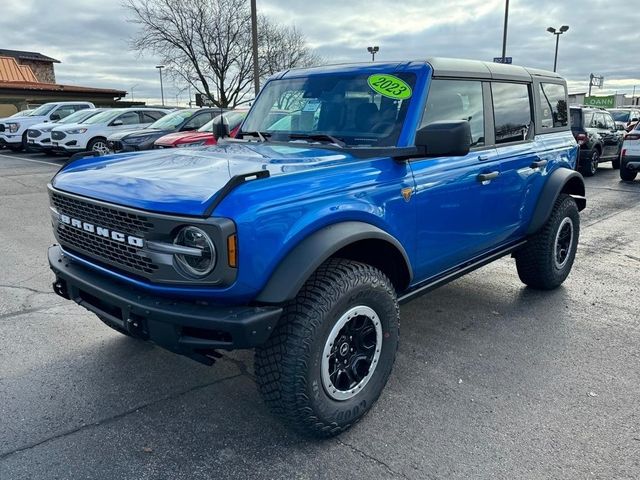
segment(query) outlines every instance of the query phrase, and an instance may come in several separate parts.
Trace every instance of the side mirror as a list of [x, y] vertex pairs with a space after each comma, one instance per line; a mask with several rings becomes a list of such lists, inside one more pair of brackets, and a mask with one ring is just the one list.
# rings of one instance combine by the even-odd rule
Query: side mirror
[[616, 130], [625, 130], [625, 126], [622, 124], [616, 124]]
[[452, 156], [464, 156], [469, 153], [471, 146], [471, 134], [469, 121], [460, 120], [458, 121], [440, 121], [429, 124], [419, 129], [416, 133], [415, 145], [428, 157]]
[[114, 126], [121, 126], [123, 125], [123, 121], [121, 120], [114, 120], [111, 125]]
[[61, 119], [60, 115], [56, 113], [54, 113], [50, 116], [50, 120], [53, 121], [57, 121]]

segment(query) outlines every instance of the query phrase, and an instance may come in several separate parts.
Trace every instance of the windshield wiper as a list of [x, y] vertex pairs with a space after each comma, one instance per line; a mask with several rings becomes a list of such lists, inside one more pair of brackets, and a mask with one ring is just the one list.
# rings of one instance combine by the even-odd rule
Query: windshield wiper
[[322, 142], [330, 142], [339, 146], [343, 148], [346, 147], [346, 143], [343, 141], [331, 135], [324, 134], [293, 133], [289, 135], [290, 139], [300, 139], [305, 140], [305, 139], [317, 141]]
[[250, 131], [246, 132], [242, 131], [241, 134], [243, 138], [247, 135], [257, 137], [262, 142], [269, 142], [268, 137], [272, 136], [271, 135], [270, 133], [266, 132], [254, 131]]

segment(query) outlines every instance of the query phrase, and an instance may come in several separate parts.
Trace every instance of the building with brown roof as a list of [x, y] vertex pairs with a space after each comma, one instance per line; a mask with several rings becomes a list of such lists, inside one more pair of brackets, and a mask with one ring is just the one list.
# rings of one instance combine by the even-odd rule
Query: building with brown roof
[[125, 106], [124, 103], [115, 103], [126, 96], [126, 91], [110, 89], [65, 85], [55, 83], [55, 74], [53, 65], [59, 61], [36, 52], [28, 52], [0, 49], [0, 118], [8, 116], [18, 111], [53, 101], [89, 101], [100, 107], [115, 106]]

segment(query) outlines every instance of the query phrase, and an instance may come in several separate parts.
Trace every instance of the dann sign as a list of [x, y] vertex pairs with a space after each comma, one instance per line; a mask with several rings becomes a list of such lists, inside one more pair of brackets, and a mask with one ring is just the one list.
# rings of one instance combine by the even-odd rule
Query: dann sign
[[608, 108], [615, 108], [615, 95], [611, 95], [609, 96], [593, 96], [589, 97], [589, 96], [585, 97], [584, 103], [585, 105], [601, 107]]

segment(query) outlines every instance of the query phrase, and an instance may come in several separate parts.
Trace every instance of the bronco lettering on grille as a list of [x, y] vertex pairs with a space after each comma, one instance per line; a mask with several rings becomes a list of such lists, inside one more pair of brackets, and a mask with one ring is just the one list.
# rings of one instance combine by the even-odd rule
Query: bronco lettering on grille
[[140, 248], [144, 247], [144, 239], [137, 237], [128, 235], [89, 223], [69, 216], [61, 213], [59, 217], [60, 222], [64, 224], [84, 231], [93, 234], [122, 243], [126, 243], [129, 245]]

